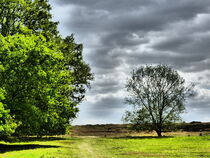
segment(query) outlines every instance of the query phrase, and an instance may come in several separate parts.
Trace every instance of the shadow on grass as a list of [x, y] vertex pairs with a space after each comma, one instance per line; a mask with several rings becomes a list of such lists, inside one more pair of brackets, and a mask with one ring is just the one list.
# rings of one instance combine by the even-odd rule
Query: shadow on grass
[[19, 142], [28, 142], [39, 141], [43, 142], [41, 141], [49, 141], [64, 140], [68, 140], [71, 138], [56, 137], [8, 137], [10, 138], [2, 139], [3, 141], [12, 143]]
[[58, 148], [59, 146], [43, 145], [31, 144], [17, 145], [1, 144], [0, 145], [0, 153], [3, 153], [13, 151], [26, 150], [31, 149], [46, 148]]
[[123, 137], [114, 137], [111, 139], [163, 139], [168, 138], [172, 138], [175, 136], [164, 136], [160, 137], [156, 136], [127, 136]]
[[56, 137], [39, 137], [41, 138], [37, 137], [22, 137], [17, 139], [19, 140], [17, 141], [24, 142], [39, 141], [50, 141], [61, 140], [65, 140], [68, 138]]

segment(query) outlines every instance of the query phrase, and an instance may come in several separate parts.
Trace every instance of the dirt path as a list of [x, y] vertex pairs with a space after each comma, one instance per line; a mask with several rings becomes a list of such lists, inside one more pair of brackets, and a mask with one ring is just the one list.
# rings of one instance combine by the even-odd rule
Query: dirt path
[[89, 144], [91, 143], [86, 142], [88, 141], [84, 139], [82, 143], [78, 145], [80, 146], [78, 146], [80, 153], [81, 157], [85, 158], [94, 157], [95, 157], [94, 151], [91, 145]]
[[82, 144], [80, 144], [79, 148], [81, 157], [88, 158], [89, 157], [93, 157], [94, 155], [94, 151], [93, 153], [92, 147], [91, 147], [88, 145], [84, 143]]
[[97, 147], [93, 145], [96, 144], [96, 139], [98, 138], [89, 138], [85, 137], [87, 138], [83, 138], [81, 142], [78, 144], [78, 148], [80, 152], [79, 154], [78, 152], [79, 157], [84, 158], [108, 158], [108, 156], [104, 156], [102, 153], [104, 152], [99, 149], [101, 148], [97, 148]]

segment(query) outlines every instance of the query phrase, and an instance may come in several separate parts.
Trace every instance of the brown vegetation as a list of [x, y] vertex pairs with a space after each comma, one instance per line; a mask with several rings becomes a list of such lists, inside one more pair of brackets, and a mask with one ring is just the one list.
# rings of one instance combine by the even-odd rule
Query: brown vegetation
[[[135, 136], [141, 135], [146, 136], [150, 135], [155, 135], [155, 133], [153, 132], [148, 133], [144, 132], [138, 132], [131, 130], [131, 125], [129, 124], [105, 124], [101, 125], [97, 124], [98, 125], [85, 125], [73, 126], [71, 132], [72, 136], [100, 136], [104, 137], [121, 136], [126, 136], [130, 135]], [[210, 122], [200, 123], [202, 122], [192, 122], [190, 123], [185, 123], [179, 124], [178, 123], [177, 128], [178, 129], [175, 134], [174, 131], [166, 132], [165, 131], [164, 135], [200, 135], [210, 132]]]

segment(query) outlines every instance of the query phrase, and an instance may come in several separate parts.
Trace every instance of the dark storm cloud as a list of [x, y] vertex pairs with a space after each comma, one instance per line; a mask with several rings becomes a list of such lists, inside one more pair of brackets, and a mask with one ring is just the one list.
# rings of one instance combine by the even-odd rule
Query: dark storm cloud
[[126, 0], [106, 0], [108, 1], [100, 0], [92, 0], [72, 1], [74, 0], [64, 1], [57, 1], [58, 3], [67, 4], [75, 6], [75, 12], [71, 12], [73, 18], [70, 19], [68, 25], [79, 31], [86, 32], [92, 32], [100, 30], [108, 30], [112, 32], [112, 30], [129, 31], [148, 30], [158, 30], [164, 28], [164, 26], [175, 21], [184, 20], [190, 19], [199, 13], [203, 13], [207, 11], [209, 6], [210, 2], [205, 0], [198, 1], [188, 0], [179, 0], [175, 1], [167, 0], [169, 1], [161, 0], [156, 0], [151, 1], [147, 0], [134, 0], [130, 1]]
[[[166, 14], [175, 14], [176, 16], [174, 17], [179, 17], [184, 18], [190, 16], [192, 15], [190, 14], [196, 14], [199, 12], [203, 12], [208, 7], [209, 3], [207, 0], [201, 0], [197, 1], [191, 0], [178, 0], [174, 1], [170, 0], [134, 0], [130, 1], [126, 0], [105, 0], [107, 1], [101, 0], [60, 0], [62, 1], [57, 1], [55, 2], [61, 5], [73, 5], [85, 7], [94, 10], [106, 10], [112, 12], [116, 12], [121, 11], [119, 12], [124, 12], [137, 9], [154, 9], [148, 12], [152, 12], [158, 10], [161, 8], [161, 12], [159, 14], [165, 15]], [[181, 16], [177, 16], [177, 15], [179, 15]]]
[[201, 80], [186, 76], [186, 79], [194, 80], [198, 83], [200, 97], [190, 100], [187, 106], [201, 111], [209, 108], [210, 97], [208, 89], [209, 88], [208, 73], [202, 76], [202, 72], [206, 71], [210, 72], [210, 27], [210, 0], [117, 0], [57, 0], [56, 2], [59, 6], [64, 7], [69, 6], [69, 11], [67, 15], [61, 15], [67, 17], [64, 23], [65, 27], [75, 34], [89, 51], [84, 52], [88, 63], [90, 63], [91, 68], [95, 75], [95, 80], [92, 85], [92, 89], [88, 95], [93, 96], [97, 95], [97, 99], [92, 103], [89, 102], [89, 112], [97, 117], [103, 117], [108, 116], [115, 111], [122, 108], [123, 97], [122, 96], [124, 84], [128, 76], [131, 69], [143, 64], [166, 64], [172, 66], [183, 73], [200, 74]]
[[[174, 51], [175, 50], [178, 48], [182, 47], [187, 44], [190, 43], [191, 39], [192, 41], [193, 39], [189, 37], [183, 37], [177, 36], [179, 37], [175, 37], [167, 38], [161, 41], [154, 44], [153, 47], [158, 50]], [[170, 36], [169, 34], [168, 36]]]
[[209, 43], [210, 39], [210, 35], [207, 31], [204, 35], [190, 35], [184, 36], [170, 37], [170, 34], [168, 34], [168, 38], [167, 36], [164, 40], [160, 41], [153, 46], [155, 49], [165, 51], [172, 51], [183, 54], [198, 55], [196, 56], [210, 57], [209, 51], [210, 49], [210, 45]]
[[143, 37], [144, 36], [143, 33], [141, 37], [141, 34], [139, 38], [139, 35], [129, 32], [115, 31], [116, 32], [111, 32], [106, 34], [106, 36], [105, 36], [101, 39], [101, 43], [106, 43], [106, 45], [113, 48], [118, 47], [123, 48], [121, 47], [126, 48], [131, 48], [136, 46], [140, 44], [147, 43], [148, 41], [148, 39]]
[[148, 52], [139, 53], [135, 53], [131, 55], [129, 54], [124, 54], [124, 58], [128, 59], [127, 60], [127, 63], [129, 63], [135, 67], [135, 65], [146, 64], [166, 64], [171, 66], [175, 68], [176, 69], [189, 72], [194, 72], [204, 70], [209, 68], [210, 64], [210, 62], [206, 62], [207, 54], [206, 56], [198, 54], [193, 55], [191, 54], [171, 54], [168, 52], [164, 53], [156, 50], [152, 53]]
[[143, 7], [150, 5], [148, 4], [156, 3], [155, 1], [151, 0], [133, 0], [129, 2], [127, 1], [129, 0], [105, 0], [107, 1], [101, 0], [63, 0], [59, 1], [55, 1], [59, 4], [62, 5], [68, 5], [68, 4], [81, 6], [90, 8], [100, 10], [105, 10], [114, 11], [125, 10], [134, 8], [138, 5], [142, 6]]
[[[149, 43], [152, 38], [148, 34], [153, 31], [159, 32], [163, 31], [169, 27], [169, 25], [177, 22], [191, 20], [199, 14], [208, 12], [210, 2], [206, 1], [194, 1], [190, 0], [170, 1], [161, 0], [157, 1], [129, 1], [125, 0], [113, 1], [110, 0], [106, 1], [98, 0], [82, 1], [68, 1], [58, 1], [58, 3], [67, 4], [75, 6], [75, 11], [71, 12], [72, 16], [66, 24], [70, 28], [77, 33], [86, 35], [88, 34], [95, 35], [96, 40], [98, 38], [97, 43], [99, 47], [92, 49], [92, 52], [88, 55], [88, 59], [91, 60], [93, 66], [97, 68], [110, 69], [114, 69], [124, 63], [116, 56], [126, 56], [122, 49], [121, 53], [116, 54], [116, 48], [125, 48], [133, 50], [136, 47], [144, 43]], [[169, 34], [163, 41], [156, 41], [159, 42], [149, 46], [158, 54], [150, 57], [146, 53], [144, 57], [137, 52], [135, 56], [140, 56], [139, 64], [142, 60], [147, 63], [168, 63], [172, 62], [172, 66], [176, 63], [185, 70], [193, 71], [192, 68], [188, 69], [189, 65], [182, 60], [188, 60], [188, 62], [194, 62], [195, 57], [199, 63], [201, 59], [206, 58], [209, 48], [208, 37], [203, 37], [203, 39], [198, 38], [195, 36], [187, 34], [184, 37], [180, 35], [174, 37]], [[158, 50], [163, 51], [174, 51], [178, 57], [169, 55], [165, 58], [161, 55], [159, 55]], [[129, 61], [134, 62], [128, 58], [127, 63], [130, 64]], [[183, 58], [178, 55], [180, 54], [184, 54]], [[199, 68], [194, 67], [195, 71], [199, 70]], [[188, 59], [186, 54], [190, 54]], [[195, 66], [200, 66], [196, 62]], [[87, 36], [86, 40], [90, 41]]]

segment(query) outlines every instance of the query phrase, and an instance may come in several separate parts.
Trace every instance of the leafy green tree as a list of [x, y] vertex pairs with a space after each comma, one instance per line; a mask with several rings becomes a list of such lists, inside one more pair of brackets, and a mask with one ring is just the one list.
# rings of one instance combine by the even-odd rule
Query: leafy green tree
[[[16, 131], [14, 130], [16, 129], [18, 124], [15, 121], [11, 116], [9, 112], [11, 111], [5, 109], [4, 106], [4, 105], [1, 101], [3, 101], [5, 98], [5, 90], [1, 89], [0, 88], [0, 139], [5, 139], [5, 137], [9, 136]], [[2, 65], [1, 66], [3, 69]], [[1, 70], [2, 72], [2, 69]]]
[[75, 103], [70, 100], [69, 96], [72, 92], [74, 88], [71, 86], [74, 80], [72, 72], [64, 68], [65, 59], [63, 53], [60, 52], [58, 47], [54, 42], [50, 41], [47, 42], [45, 37], [40, 34], [40, 36], [28, 33], [26, 35], [18, 34], [4, 37], [0, 35], [0, 55], [1, 63], [4, 69], [0, 74], [1, 87], [6, 90], [5, 98], [2, 102], [5, 109], [10, 109], [10, 115], [16, 117], [14, 118], [22, 123], [15, 131], [20, 135], [42, 135], [46, 134], [48, 135], [60, 133], [65, 133], [66, 127], [69, 126], [69, 119], [75, 116], [78, 110]]
[[[10, 115], [22, 123], [16, 130], [16, 134], [27, 135], [32, 135], [57, 134], [64, 133], [69, 125], [69, 119], [75, 118], [78, 111], [77, 105], [82, 101], [85, 95], [86, 88], [90, 86], [90, 82], [93, 78], [90, 68], [84, 61], [82, 55], [82, 45], [75, 43], [73, 35], [62, 38], [57, 29], [58, 22], [52, 21], [52, 16], [50, 13], [51, 7], [48, 2], [48, 0], [0, 0], [0, 22], [1, 46], [2, 44], [0, 61], [3, 62], [3, 65], [9, 68], [2, 72], [1, 79], [4, 81], [0, 87], [6, 88], [7, 95], [4, 101], [5, 109], [10, 109]], [[61, 58], [63, 59], [53, 61], [55, 52], [59, 52]], [[13, 57], [8, 55], [9, 51], [14, 52]], [[39, 49], [40, 51], [34, 51], [35, 48]], [[63, 72], [60, 74], [55, 74], [58, 72]], [[60, 78], [63, 80], [56, 81]], [[53, 72], [54, 78], [51, 76]], [[32, 52], [38, 52], [37, 54]]]
[[21, 32], [21, 29], [18, 27], [22, 25], [27, 26], [27, 27], [35, 32], [41, 32], [45, 33], [46, 36], [59, 36], [57, 29], [57, 26], [58, 22], [54, 22], [50, 19], [52, 19], [52, 15], [50, 14], [51, 6], [49, 5], [47, 0], [33, 0], [35, 1], [29, 0], [1, 0], [0, 3], [0, 33], [4, 36], [16, 34]]
[[192, 90], [192, 86], [185, 86], [185, 80], [177, 73], [178, 72], [167, 66], [161, 65], [156, 66], [143, 66], [137, 69], [132, 72], [132, 77], [128, 81], [126, 85], [127, 90], [129, 95], [125, 100], [127, 104], [133, 105], [133, 111], [126, 111], [125, 115], [124, 117], [125, 121], [131, 122], [134, 126], [135, 129], [142, 130], [148, 130], [150, 131], [155, 130], [159, 137], [163, 131], [171, 129], [172, 126], [175, 122], [180, 121], [180, 114], [184, 112], [185, 109], [184, 102], [188, 96], [192, 96], [193, 92]]
[[3, 36], [12, 35], [17, 33], [21, 33], [21, 26], [25, 26], [33, 31], [33, 33], [42, 33], [42, 35], [46, 37], [47, 40], [51, 40], [53, 39], [58, 46], [61, 51], [65, 55], [66, 61], [65, 65], [67, 69], [73, 70], [75, 76], [74, 86], [75, 88], [72, 94], [71, 98], [78, 103], [82, 101], [85, 95], [86, 89], [90, 87], [90, 81], [93, 80], [93, 75], [90, 71], [90, 67], [84, 62], [82, 54], [83, 47], [82, 44], [77, 44], [75, 43], [73, 35], [68, 36], [63, 38], [59, 35], [59, 31], [57, 29], [58, 22], [52, 21], [52, 16], [50, 12], [51, 7], [47, 0], [1, 0], [0, 11], [0, 32]]

